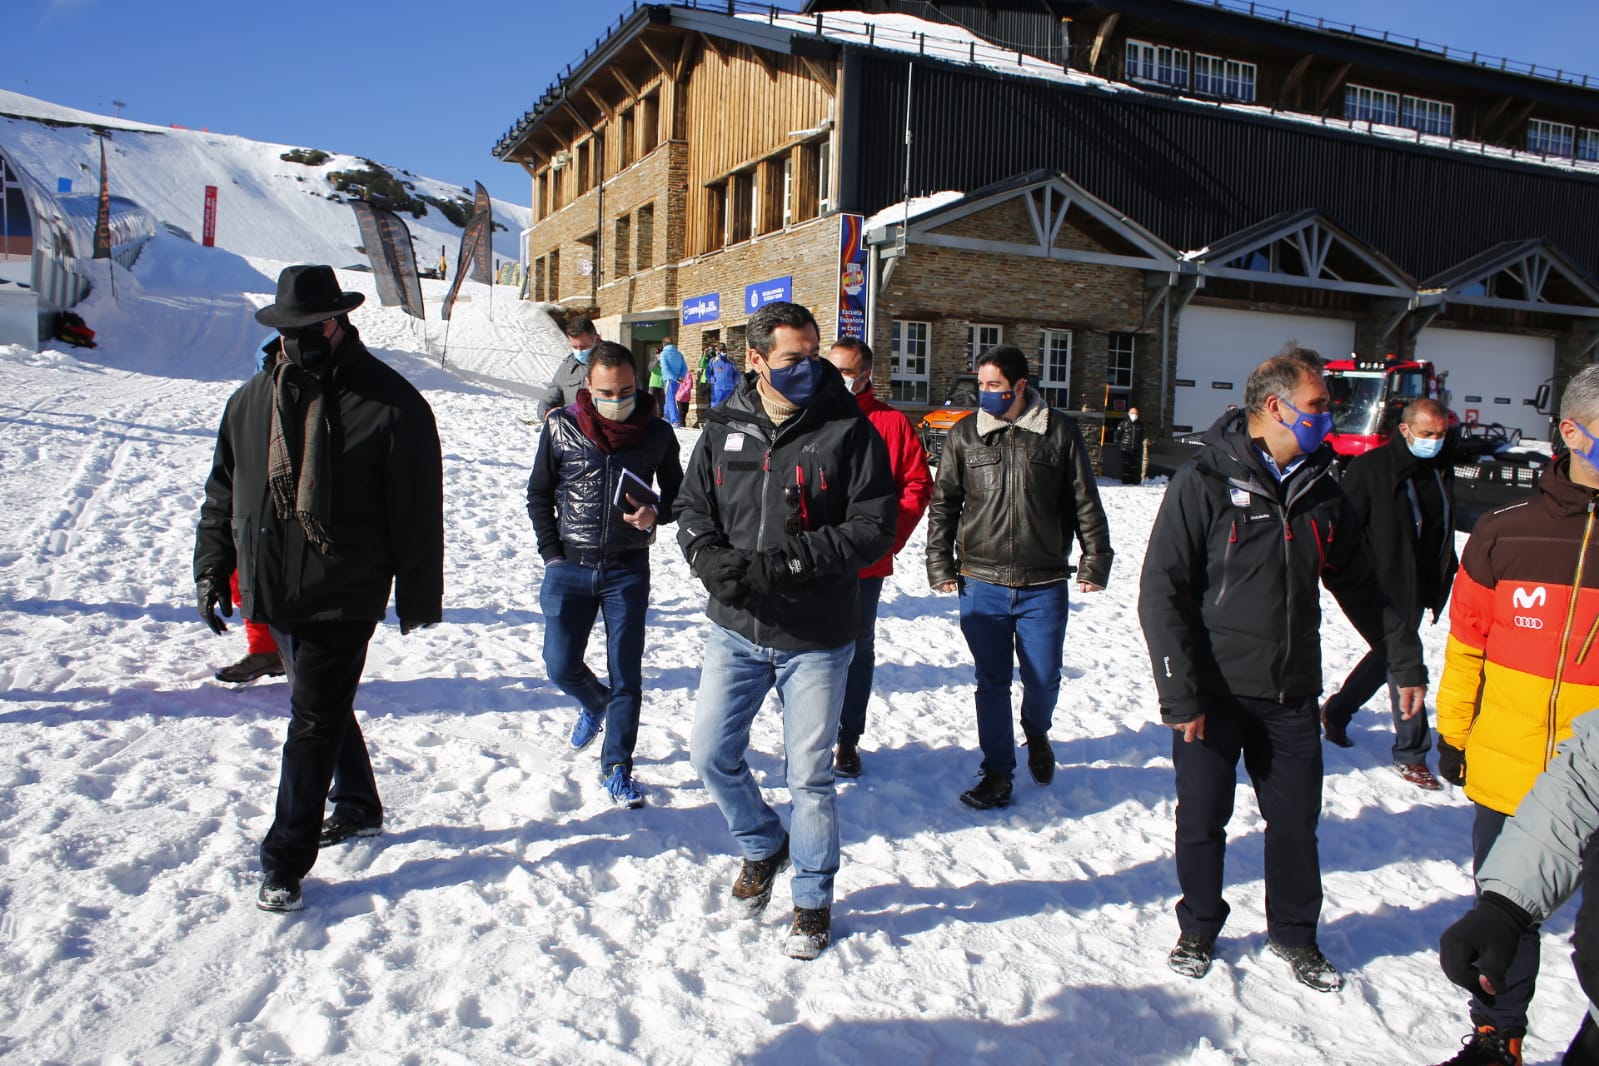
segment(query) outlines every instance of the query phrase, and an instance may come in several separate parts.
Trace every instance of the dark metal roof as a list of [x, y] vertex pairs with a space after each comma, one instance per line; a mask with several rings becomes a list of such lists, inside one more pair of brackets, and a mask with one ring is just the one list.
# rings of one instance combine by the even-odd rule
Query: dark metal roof
[[841, 130], [852, 179], [842, 191], [843, 209], [871, 214], [903, 199], [905, 184], [904, 136], [907, 78], [913, 69], [911, 195], [951, 189], [976, 189], [1039, 168], [1064, 172], [1098, 198], [1119, 208], [1176, 249], [1200, 249], [1281, 212], [1317, 208], [1412, 277], [1429, 277], [1501, 241], [1547, 238], [1557, 242], [1586, 273], [1599, 269], [1599, 175], [1390, 139], [1281, 115], [1133, 92], [1007, 76], [975, 67], [848, 47], [846, 81], [870, 102]]
[[1506, 241], [1489, 248], [1430, 278], [1421, 287], [1425, 289], [1455, 290], [1468, 286], [1536, 255], [1546, 258], [1566, 276], [1566, 280], [1595, 304], [1599, 306], [1599, 280], [1581, 268], [1554, 243], [1544, 238], [1515, 241]]

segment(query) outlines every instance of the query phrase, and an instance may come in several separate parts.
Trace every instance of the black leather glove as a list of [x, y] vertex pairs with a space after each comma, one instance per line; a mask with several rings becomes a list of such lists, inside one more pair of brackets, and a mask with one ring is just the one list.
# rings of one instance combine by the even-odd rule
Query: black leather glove
[[810, 581], [814, 575], [814, 566], [808, 551], [800, 540], [790, 537], [782, 544], [754, 555], [749, 564], [747, 583], [755, 594], [767, 594], [783, 588]]
[[1440, 737], [1437, 741], [1439, 774], [1446, 780], [1457, 786], [1463, 786], [1465, 782], [1466, 767], [1463, 750], [1455, 748]]
[[399, 623], [401, 634], [406, 635], [418, 629], [423, 629], [432, 628], [438, 623], [434, 622], [421, 623], [407, 620], [402, 618]]
[[741, 606], [748, 596], [746, 573], [750, 564], [750, 556], [727, 547], [707, 546], [696, 551], [691, 568], [713, 598], [730, 606]]
[[198, 578], [196, 586], [198, 611], [202, 619], [215, 634], [225, 633], [228, 627], [216, 613], [219, 608], [222, 616], [231, 617], [233, 612], [233, 603], [228, 578], [209, 572]]
[[1493, 892], [1484, 892], [1470, 912], [1445, 930], [1440, 939], [1440, 963], [1447, 977], [1454, 983], [1478, 996], [1490, 1006], [1496, 996], [1484, 988], [1478, 977], [1485, 979], [1496, 992], [1504, 989], [1506, 984], [1504, 975], [1513, 958], [1520, 938], [1533, 923], [1530, 915], [1515, 903]]

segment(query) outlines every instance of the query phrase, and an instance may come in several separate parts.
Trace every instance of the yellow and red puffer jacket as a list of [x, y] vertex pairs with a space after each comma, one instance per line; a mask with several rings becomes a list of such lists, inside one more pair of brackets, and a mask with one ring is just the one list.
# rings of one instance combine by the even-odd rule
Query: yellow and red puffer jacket
[[1570, 480], [1571, 456], [1564, 456], [1545, 471], [1534, 496], [1482, 517], [1467, 543], [1453, 588], [1445, 665], [1437, 696], [1437, 729], [1443, 740], [1466, 753], [1466, 795], [1479, 804], [1510, 815], [1555, 755], [1556, 745], [1571, 735], [1572, 719], [1599, 706], [1599, 520], [1595, 513], [1599, 493]]

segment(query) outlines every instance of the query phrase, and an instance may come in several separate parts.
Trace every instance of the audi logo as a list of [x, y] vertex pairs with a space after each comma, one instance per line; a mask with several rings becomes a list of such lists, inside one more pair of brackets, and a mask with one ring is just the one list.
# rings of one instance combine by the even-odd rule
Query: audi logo
[[1515, 626], [1526, 629], [1537, 630], [1544, 628], [1544, 621], [1538, 617], [1522, 615], [1516, 615], [1513, 619]]

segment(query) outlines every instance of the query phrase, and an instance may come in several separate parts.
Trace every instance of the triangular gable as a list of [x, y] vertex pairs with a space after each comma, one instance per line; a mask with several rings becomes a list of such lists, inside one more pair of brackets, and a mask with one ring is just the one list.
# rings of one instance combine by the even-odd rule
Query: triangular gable
[[[978, 190], [951, 203], [912, 218], [905, 238], [908, 243], [1165, 272], [1177, 270], [1177, 253], [1157, 237], [1058, 172], [1036, 171]], [[898, 225], [887, 225], [874, 230], [869, 239], [880, 245], [898, 237]], [[1084, 241], [1062, 240], [1068, 224], [1097, 247], [1083, 247]], [[992, 228], [974, 216], [985, 215], [1008, 224]]]
[[1237, 232], [1200, 251], [1183, 256], [1196, 263], [1202, 276], [1408, 299], [1416, 295], [1416, 282], [1378, 251], [1335, 224], [1315, 208], [1280, 214]]
[[1424, 289], [1438, 291], [1444, 303], [1593, 317], [1599, 317], [1599, 283], [1574, 264], [1559, 248], [1545, 238], [1501, 243], [1425, 282]]

